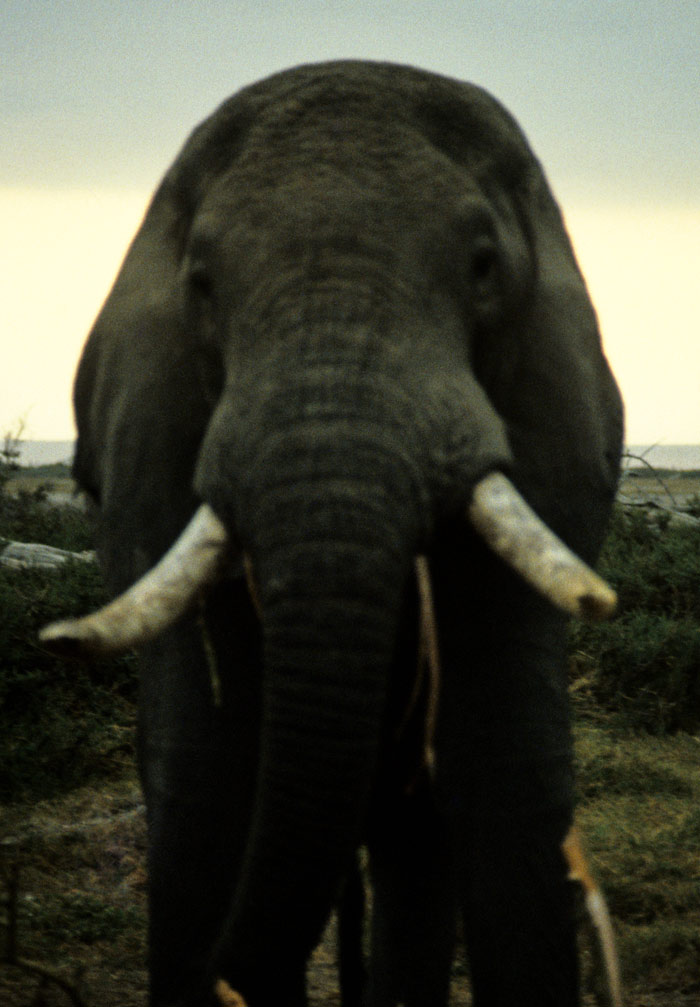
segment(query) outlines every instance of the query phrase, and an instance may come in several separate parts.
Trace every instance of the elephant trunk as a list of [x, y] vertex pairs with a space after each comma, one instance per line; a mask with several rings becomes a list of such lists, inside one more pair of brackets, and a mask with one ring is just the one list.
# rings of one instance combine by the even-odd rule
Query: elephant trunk
[[[291, 970], [313, 950], [359, 839], [375, 774], [402, 597], [426, 523], [427, 489], [411, 452], [388, 443], [385, 429], [366, 422], [349, 426], [344, 416], [321, 427], [303, 421], [257, 445], [243, 496], [245, 516], [239, 518], [241, 538], [250, 555], [261, 606], [264, 647], [263, 720], [257, 798], [242, 878], [216, 953], [215, 969], [253, 1005], [273, 992], [260, 983], [279, 982], [287, 960]], [[270, 954], [280, 965], [273, 980], [265, 980]]]

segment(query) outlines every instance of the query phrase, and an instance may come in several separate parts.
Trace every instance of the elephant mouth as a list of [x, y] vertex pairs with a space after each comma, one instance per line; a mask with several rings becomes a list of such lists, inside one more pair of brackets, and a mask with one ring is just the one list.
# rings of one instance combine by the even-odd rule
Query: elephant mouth
[[[120, 653], [142, 645], [158, 637], [198, 602], [238, 557], [227, 528], [207, 504], [202, 504], [173, 546], [152, 570], [115, 600], [95, 613], [80, 618], [52, 623], [41, 631], [39, 640], [57, 654], [83, 658]], [[502, 473], [494, 471], [477, 482], [465, 517], [494, 553], [555, 606], [573, 617], [595, 621], [612, 616], [617, 600], [614, 591], [546, 526]]]

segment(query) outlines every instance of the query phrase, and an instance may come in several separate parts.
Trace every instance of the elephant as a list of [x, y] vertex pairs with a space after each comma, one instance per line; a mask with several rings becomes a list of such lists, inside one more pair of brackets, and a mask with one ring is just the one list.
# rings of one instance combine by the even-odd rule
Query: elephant
[[563, 848], [574, 814], [574, 774], [566, 679], [567, 618], [610, 615], [615, 596], [593, 571], [615, 496], [624, 426], [621, 399], [602, 348], [597, 320], [558, 207], [539, 163], [514, 118], [483, 88], [391, 62], [336, 61], [287, 69], [238, 92], [195, 129], [157, 189], [82, 353], [73, 393], [78, 435], [73, 473], [94, 503], [96, 546], [113, 600], [103, 611], [46, 629], [44, 643], [65, 652], [98, 654], [140, 648], [138, 759], [148, 821], [150, 999], [153, 1006], [307, 1004], [305, 968], [364, 843], [368, 847], [371, 900], [365, 1007], [439, 1007], [446, 1004], [457, 931], [466, 948], [475, 1005], [571, 1006], [580, 1002], [573, 895]]

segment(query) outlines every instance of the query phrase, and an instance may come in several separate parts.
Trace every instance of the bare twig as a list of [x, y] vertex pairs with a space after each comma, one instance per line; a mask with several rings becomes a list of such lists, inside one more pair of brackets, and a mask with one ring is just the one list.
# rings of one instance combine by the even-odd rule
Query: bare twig
[[678, 504], [673, 494], [664, 480], [662, 479], [657, 470], [651, 463], [647, 461], [644, 455], [637, 455], [625, 450], [623, 454], [623, 458], [636, 461], [640, 463], [648, 469], [670, 499], [672, 501], [674, 508], [678, 508]]
[[79, 986], [83, 969], [77, 969], [72, 979], [67, 978], [64, 974], [41, 963], [24, 957], [19, 954], [18, 917], [20, 878], [20, 871], [16, 840], [4, 841], [2, 845], [5, 851], [11, 850], [13, 854], [11, 861], [2, 872], [8, 895], [0, 903], [6, 906], [6, 939], [4, 953], [0, 953], [0, 967], [4, 964], [40, 976], [41, 984], [52, 983], [61, 989], [75, 1007], [88, 1007], [79, 990]]

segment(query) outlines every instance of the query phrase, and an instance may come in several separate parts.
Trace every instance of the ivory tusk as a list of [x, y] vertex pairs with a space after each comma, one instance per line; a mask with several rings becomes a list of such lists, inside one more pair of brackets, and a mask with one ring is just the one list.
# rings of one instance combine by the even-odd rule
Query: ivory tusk
[[414, 565], [419, 604], [418, 648], [415, 677], [410, 696], [394, 733], [397, 744], [404, 734], [419, 703], [423, 689], [427, 686], [424, 708], [421, 713], [422, 719], [422, 744], [421, 761], [413, 778], [408, 780], [404, 790], [408, 795], [412, 792], [418, 778], [418, 771], [425, 769], [432, 775], [434, 771], [435, 759], [434, 746], [440, 685], [440, 656], [431, 579], [428, 558], [424, 555], [417, 555]]
[[243, 997], [236, 991], [232, 989], [226, 981], [222, 979], [217, 979], [215, 986], [215, 993], [222, 1007], [247, 1007], [247, 1003]]
[[262, 623], [263, 619], [263, 612], [258, 585], [251, 557], [248, 553], [244, 553], [243, 558], [243, 563], [247, 586], [249, 595], [259, 621]]
[[81, 618], [52, 623], [40, 632], [40, 641], [55, 652], [74, 657], [102, 656], [120, 653], [150, 641], [166, 630], [191, 607], [204, 590], [219, 579], [225, 562], [230, 559], [230, 539], [226, 528], [207, 504], [200, 507], [173, 546], [153, 568], [123, 594], [99, 611]]
[[430, 571], [427, 557], [421, 555], [416, 558], [415, 566], [420, 606], [420, 649], [427, 666], [428, 676], [428, 693], [425, 717], [424, 738], [424, 757], [427, 768], [432, 772], [434, 768], [434, 739], [437, 721], [437, 710], [440, 687], [440, 657]]
[[[99, 611], [85, 617], [51, 624], [40, 633], [40, 641], [56, 652], [73, 656], [102, 656], [119, 653], [148, 642], [163, 632], [187, 611], [202, 593], [220, 577], [225, 562], [230, 559], [230, 539], [226, 528], [208, 505], [204, 504], [198, 510], [177, 541], [156, 566], [121, 596]], [[476, 485], [468, 517], [492, 549], [555, 604], [572, 614], [593, 619], [606, 617], [614, 611], [616, 600], [614, 592], [558, 539], [532, 511], [505, 476], [494, 472]]]
[[476, 484], [467, 517], [491, 549], [522, 577], [555, 605], [571, 615], [590, 620], [601, 620], [613, 614], [617, 601], [615, 592], [556, 536], [533, 511], [508, 479], [501, 472], [493, 472]]

